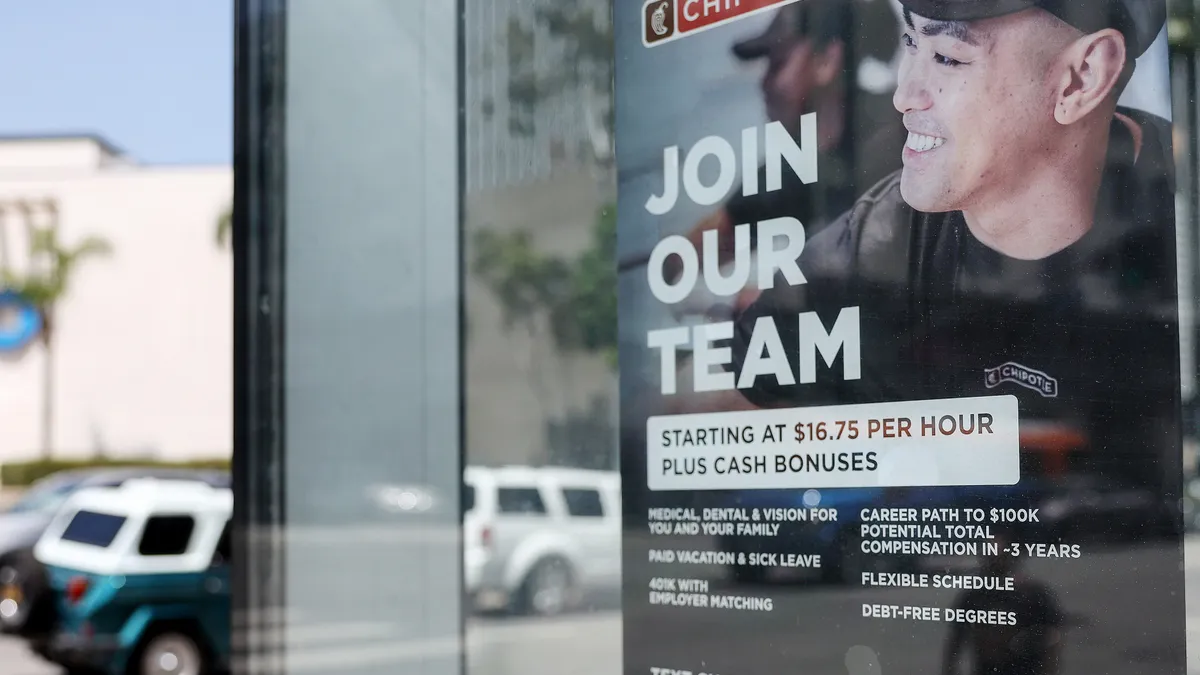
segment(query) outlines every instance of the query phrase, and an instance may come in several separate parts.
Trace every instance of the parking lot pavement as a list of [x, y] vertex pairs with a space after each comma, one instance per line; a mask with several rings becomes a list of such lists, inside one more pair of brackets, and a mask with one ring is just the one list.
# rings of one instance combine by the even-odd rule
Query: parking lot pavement
[[32, 654], [18, 641], [10, 638], [0, 637], [0, 671], [5, 675], [58, 675], [60, 671]]

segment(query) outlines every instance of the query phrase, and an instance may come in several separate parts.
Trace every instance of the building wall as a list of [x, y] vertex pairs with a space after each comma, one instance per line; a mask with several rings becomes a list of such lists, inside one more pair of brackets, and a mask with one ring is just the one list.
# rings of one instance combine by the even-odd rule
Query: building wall
[[[605, 456], [591, 447], [610, 447], [615, 462], [616, 377], [601, 354], [560, 350], [547, 332], [520, 325], [505, 327], [501, 307], [492, 288], [468, 271], [465, 287], [467, 434], [467, 460], [473, 464], [570, 464], [573, 457], [595, 458]], [[562, 167], [551, 176], [519, 185], [472, 193], [465, 202], [467, 270], [473, 257], [472, 234], [484, 229], [504, 233], [523, 229], [531, 233], [537, 251], [570, 259], [591, 245], [593, 225], [604, 194], [594, 172], [581, 168]], [[553, 427], [568, 427], [573, 431], [553, 432]]]
[[[508, 94], [515, 67], [531, 69], [544, 79], [561, 75], [570, 41], [552, 37], [537, 19], [538, 10], [558, 5], [554, 0], [499, 0], [467, 4], [465, 16], [465, 147], [464, 256], [469, 266], [473, 253], [472, 236], [483, 229], [503, 233], [527, 230], [537, 251], [570, 259], [590, 247], [597, 210], [612, 190], [610, 172], [603, 165], [609, 158], [609, 140], [601, 117], [611, 92], [590, 90], [585, 80], [571, 83], [558, 95], [538, 101], [528, 130], [514, 131], [509, 124], [513, 107]], [[615, 463], [616, 375], [601, 354], [561, 351], [545, 330], [530, 330], [524, 325], [506, 327], [494, 291], [469, 271], [465, 270], [466, 392], [466, 457], [471, 464], [570, 464], [609, 456]], [[528, 62], [510, 60], [510, 52], [523, 50], [510, 43], [510, 22], [533, 33]], [[598, 26], [608, 25], [609, 0], [579, 0], [562, 5], [594, 12]]]
[[[232, 255], [215, 244], [215, 222], [232, 197], [232, 173], [230, 167], [146, 166], [112, 161], [105, 153], [93, 153], [93, 164], [55, 164], [50, 160], [88, 156], [87, 148], [64, 149], [61, 143], [50, 144], [42, 156], [23, 143], [18, 153], [5, 154], [5, 143], [0, 141], [0, 200], [52, 198], [60, 204], [60, 239], [68, 246], [89, 235], [103, 236], [112, 245], [112, 254], [82, 263], [66, 297], [57, 310], [53, 369], [55, 456], [84, 457], [101, 454], [177, 459], [228, 456], [232, 446]], [[39, 455], [44, 352], [36, 345], [16, 359], [0, 360], [0, 463]]]
[[[549, 177], [560, 161], [589, 161], [607, 153], [609, 141], [600, 117], [610, 92], [593, 92], [582, 82], [569, 83], [558, 95], [541, 100], [533, 112], [533, 129], [514, 133], [509, 124], [513, 106], [508, 94], [514, 66], [531, 69], [541, 78], [554, 78], [568, 59], [565, 40], [553, 38], [536, 18], [539, 9], [555, 6], [557, 0], [493, 0], [466, 3], [464, 23], [466, 80], [464, 89], [466, 172], [466, 187], [469, 192], [486, 191], [513, 185], [539, 182]], [[510, 56], [510, 23], [533, 33], [529, 63], [513, 63]], [[578, 0], [565, 6], [576, 6], [595, 12], [600, 26], [608, 23], [609, 0]]]

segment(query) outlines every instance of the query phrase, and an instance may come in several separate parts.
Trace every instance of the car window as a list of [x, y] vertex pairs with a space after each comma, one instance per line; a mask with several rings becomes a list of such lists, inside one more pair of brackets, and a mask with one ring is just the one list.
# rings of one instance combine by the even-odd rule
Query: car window
[[503, 487], [498, 489], [497, 496], [498, 509], [500, 513], [539, 514], [546, 513], [545, 505], [537, 488], [523, 488]]
[[191, 516], [172, 515], [168, 516], [152, 516], [147, 520], [138, 549], [139, 554], [147, 556], [160, 556], [181, 555], [187, 551], [195, 526], [195, 521]]
[[80, 485], [79, 481], [59, 481], [49, 482], [32, 488], [10, 507], [9, 512], [14, 513], [25, 513], [56, 510], [76, 489]]
[[70, 542], [105, 548], [110, 546], [126, 521], [125, 517], [116, 515], [84, 510], [80, 510], [73, 517], [61, 536], [61, 540]]
[[604, 513], [600, 493], [596, 489], [573, 488], [564, 488], [563, 495], [568, 514], [573, 517], [602, 517]]

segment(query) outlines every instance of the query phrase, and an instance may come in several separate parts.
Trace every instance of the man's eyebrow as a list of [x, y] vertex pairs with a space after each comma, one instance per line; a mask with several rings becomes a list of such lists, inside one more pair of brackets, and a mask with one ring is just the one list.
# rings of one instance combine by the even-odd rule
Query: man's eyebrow
[[[962, 21], [931, 21], [922, 28], [920, 32], [924, 35], [930, 37], [943, 34], [968, 44], [977, 46], [979, 42], [967, 23]], [[916, 30], [912, 13], [908, 8], [904, 8], [902, 13], [905, 24], [912, 30]]]
[[922, 34], [929, 37], [940, 35], [945, 35], [958, 40], [967, 44], [977, 46], [979, 43], [969, 26], [966, 22], [958, 21], [933, 21], [923, 26], [921, 30]]

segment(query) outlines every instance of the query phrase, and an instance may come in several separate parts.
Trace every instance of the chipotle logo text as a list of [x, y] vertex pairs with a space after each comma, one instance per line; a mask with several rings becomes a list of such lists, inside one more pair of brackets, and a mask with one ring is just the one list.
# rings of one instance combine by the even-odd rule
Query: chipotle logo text
[[799, 0], [648, 0], [643, 7], [644, 45], [652, 46], [723, 24], [763, 11], [790, 4]]

